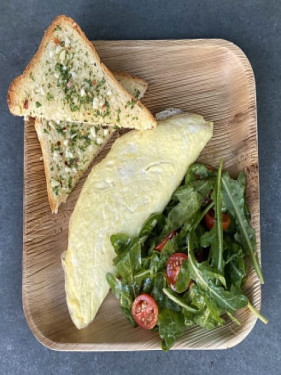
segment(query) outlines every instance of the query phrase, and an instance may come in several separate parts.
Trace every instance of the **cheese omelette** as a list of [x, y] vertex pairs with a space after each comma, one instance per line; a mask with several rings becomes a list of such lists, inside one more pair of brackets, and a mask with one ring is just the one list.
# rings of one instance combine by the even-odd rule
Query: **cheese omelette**
[[64, 261], [66, 298], [68, 307], [72, 320], [78, 329], [84, 328], [92, 322], [109, 289], [106, 279], [107, 272], [114, 272], [113, 259], [115, 255], [110, 239], [110, 235], [122, 232], [132, 236], [137, 235], [143, 223], [151, 213], [162, 211], [170, 200], [172, 194], [182, 180], [189, 165], [195, 161], [206, 144], [212, 136], [213, 124], [204, 120], [203, 116], [192, 114], [180, 114], [159, 122], [155, 129], [148, 131], [131, 131], [116, 140], [107, 156], [98, 164], [94, 166], [82, 190], [70, 220], [68, 246]]

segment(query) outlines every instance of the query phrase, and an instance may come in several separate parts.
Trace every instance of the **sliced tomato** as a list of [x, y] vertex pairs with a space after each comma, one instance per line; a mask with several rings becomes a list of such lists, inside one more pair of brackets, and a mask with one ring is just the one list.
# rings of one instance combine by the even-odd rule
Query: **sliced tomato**
[[[214, 225], [215, 221], [215, 217], [214, 210], [212, 209], [210, 210], [209, 210], [205, 216], [205, 223], [208, 229], [211, 230]], [[222, 213], [222, 224], [224, 232], [228, 228], [230, 224], [230, 218], [226, 213]]]
[[157, 245], [156, 245], [154, 249], [160, 252], [161, 252], [164, 247], [168, 241], [176, 235], [177, 231], [175, 230], [173, 231], [167, 236]]
[[158, 307], [154, 299], [148, 294], [140, 294], [134, 301], [132, 307], [132, 314], [135, 321], [139, 326], [145, 329], [152, 329], [157, 324], [158, 318]]
[[[170, 287], [173, 291], [177, 291], [176, 289], [176, 285], [177, 279], [182, 263], [187, 259], [187, 255], [183, 253], [174, 253], [168, 260], [166, 270], [167, 279]], [[192, 282], [192, 280], [191, 279], [189, 283], [186, 288], [187, 289], [188, 289]]]

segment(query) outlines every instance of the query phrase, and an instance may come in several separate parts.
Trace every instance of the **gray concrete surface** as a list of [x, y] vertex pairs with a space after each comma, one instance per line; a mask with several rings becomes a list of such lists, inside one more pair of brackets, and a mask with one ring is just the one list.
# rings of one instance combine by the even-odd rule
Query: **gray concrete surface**
[[[75, 0], [66, 1], [58, 0], [39, 1], [33, 0], [0, 0], [0, 216], [0, 374], [164, 374], [168, 373], [197, 375], [218, 374], [276, 375], [281, 373], [281, 308], [281, 260], [281, 213], [281, 122], [280, 118], [281, 98], [281, 2], [277, 0], [228, 0], [183, 1]], [[9, 114], [6, 102], [7, 88], [13, 77], [20, 73], [37, 48], [43, 32], [55, 16], [63, 13], [76, 19], [90, 39], [148, 39], [171, 38], [225, 38], [235, 43], [243, 49], [249, 58], [255, 73], [257, 86], [261, 200], [262, 258], [266, 283], [263, 289], [263, 302], [262, 311], [269, 319], [268, 327], [258, 322], [252, 332], [243, 343], [227, 351], [190, 352], [80, 353], [53, 352], [43, 347], [32, 335], [27, 325], [22, 311], [21, 296], [23, 161], [23, 122], [21, 118], [15, 118]]]

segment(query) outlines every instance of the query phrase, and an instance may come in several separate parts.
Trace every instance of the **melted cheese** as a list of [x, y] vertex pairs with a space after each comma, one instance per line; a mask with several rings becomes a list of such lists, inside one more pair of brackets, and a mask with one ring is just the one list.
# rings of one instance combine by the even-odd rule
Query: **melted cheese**
[[174, 116], [164, 121], [160, 121], [155, 129], [147, 131], [131, 131], [117, 140], [104, 160], [94, 166], [83, 188], [70, 220], [68, 247], [64, 260], [66, 294], [69, 311], [74, 324], [80, 329], [87, 326], [94, 318], [109, 289], [106, 279], [106, 273], [114, 271], [112, 260], [116, 256], [110, 241], [110, 235], [122, 232], [133, 236], [137, 235], [143, 223], [151, 213], [162, 211], [170, 200], [172, 194], [182, 180], [189, 165], [195, 161], [206, 144], [212, 136], [212, 124], [205, 121], [202, 116], [190, 114], [183, 114]]

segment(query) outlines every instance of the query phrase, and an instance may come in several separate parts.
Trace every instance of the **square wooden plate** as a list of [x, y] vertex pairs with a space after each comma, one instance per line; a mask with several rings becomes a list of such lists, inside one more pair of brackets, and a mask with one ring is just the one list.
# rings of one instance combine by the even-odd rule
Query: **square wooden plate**
[[[94, 42], [102, 61], [112, 70], [123, 70], [148, 80], [149, 88], [143, 102], [154, 114], [168, 107], [178, 107], [185, 111], [199, 113], [214, 122], [214, 135], [199, 159], [210, 164], [217, 165], [220, 158], [224, 157], [224, 167], [235, 177], [239, 171], [244, 170], [247, 176], [247, 199], [252, 215], [252, 224], [256, 231], [259, 255], [260, 247], [258, 161], [255, 82], [252, 69], [244, 53], [236, 46], [224, 40], [163, 40], [159, 41], [101, 41]], [[58, 350], [97, 351], [161, 349], [158, 334], [131, 327], [120, 311], [119, 303], [110, 292], [93, 323], [85, 329], [78, 331], [70, 319], [65, 300], [64, 277], [61, 265], [61, 253], [67, 248], [68, 221], [86, 176], [82, 178], [65, 204], [61, 206], [57, 215], [52, 215], [48, 203], [41, 151], [32, 121], [25, 122], [24, 201], [23, 276], [23, 305], [26, 318], [33, 333], [43, 345]], [[237, 316], [241, 322], [241, 327], [229, 322], [223, 327], [209, 332], [197, 327], [190, 328], [176, 343], [172, 349], [220, 349], [232, 347], [243, 340], [249, 334], [257, 319], [246, 308], [239, 311]], [[245, 288], [246, 294], [257, 309], [261, 307], [261, 290], [259, 280], [251, 268]], [[96, 164], [110, 149], [112, 141], [95, 161]]]

